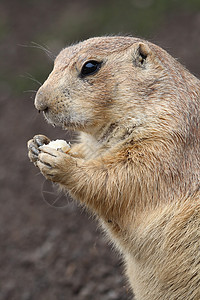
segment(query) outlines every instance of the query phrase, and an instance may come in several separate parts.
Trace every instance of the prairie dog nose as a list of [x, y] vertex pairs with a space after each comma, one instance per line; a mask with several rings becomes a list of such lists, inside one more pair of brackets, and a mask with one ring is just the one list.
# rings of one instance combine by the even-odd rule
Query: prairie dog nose
[[35, 99], [35, 103], [34, 103], [37, 110], [42, 111], [44, 111], [48, 109], [47, 98], [43, 91], [42, 91], [39, 89], [36, 95]]

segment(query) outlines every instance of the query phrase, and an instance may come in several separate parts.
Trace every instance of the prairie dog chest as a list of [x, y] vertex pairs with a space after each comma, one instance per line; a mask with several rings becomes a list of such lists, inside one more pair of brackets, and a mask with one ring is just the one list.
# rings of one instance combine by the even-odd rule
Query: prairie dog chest
[[98, 157], [103, 151], [101, 144], [93, 137], [92, 136], [85, 133], [81, 133], [80, 139], [82, 143], [82, 153], [85, 159], [92, 159]]

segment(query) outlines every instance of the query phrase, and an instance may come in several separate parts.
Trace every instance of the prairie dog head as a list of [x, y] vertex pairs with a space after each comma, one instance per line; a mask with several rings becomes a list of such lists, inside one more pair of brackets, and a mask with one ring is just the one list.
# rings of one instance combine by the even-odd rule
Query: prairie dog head
[[66, 48], [60, 52], [55, 61], [53, 70], [46, 81], [38, 91], [35, 100], [35, 105], [37, 109], [43, 111], [46, 118], [50, 123], [66, 128], [70, 128], [93, 134], [102, 127], [109, 123], [122, 123], [126, 126], [132, 126], [144, 128], [154, 126], [155, 123], [160, 124], [164, 122], [166, 127], [177, 123], [176, 119], [180, 117], [181, 104], [176, 102], [178, 97], [176, 86], [181, 79], [173, 77], [174, 64], [179, 67], [178, 63], [162, 49], [148, 42], [136, 38], [115, 36], [109, 37], [92, 38], [85, 41]]

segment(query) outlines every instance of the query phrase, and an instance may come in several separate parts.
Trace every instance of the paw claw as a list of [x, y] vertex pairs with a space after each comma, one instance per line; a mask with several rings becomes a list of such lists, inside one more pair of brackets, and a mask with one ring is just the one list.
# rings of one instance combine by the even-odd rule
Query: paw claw
[[34, 141], [38, 147], [45, 145], [47, 145], [50, 141], [50, 139], [43, 135], [36, 135], [36, 137], [35, 135], [33, 139]]
[[39, 147], [48, 144], [50, 141], [50, 139], [43, 135], [37, 135], [32, 138], [34, 139], [29, 140], [27, 144], [28, 148], [28, 155], [31, 162], [35, 163], [35, 165], [37, 165], [36, 162], [38, 161], [38, 157], [41, 151], [40, 151]]
[[31, 150], [33, 155], [38, 156], [40, 152], [39, 150], [35, 145], [31, 144], [30, 143], [29, 150]]
[[42, 141], [40, 139], [36, 138], [35, 140], [37, 145], [38, 145], [39, 148], [41, 146], [44, 145]]

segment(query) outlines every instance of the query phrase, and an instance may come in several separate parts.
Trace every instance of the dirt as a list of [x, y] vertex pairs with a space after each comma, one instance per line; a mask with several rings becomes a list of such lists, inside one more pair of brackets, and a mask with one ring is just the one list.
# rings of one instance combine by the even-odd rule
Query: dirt
[[[42, 133], [52, 138], [74, 139], [71, 135], [46, 124], [42, 117], [34, 109], [32, 100], [24, 94], [15, 96], [10, 85], [3, 82], [0, 103], [0, 135], [1, 140], [0, 155], [0, 204], [1, 208], [0, 221], [0, 300], [60, 300], [64, 299], [75, 300], [113, 300], [119, 300], [132, 299], [127, 283], [123, 275], [123, 264], [118, 254], [108, 242], [98, 227], [98, 223], [76, 203], [66, 196], [56, 194], [51, 184], [47, 183], [32, 164], [28, 160], [26, 146], [27, 140], [37, 133]], [[152, 40], [165, 47], [171, 53], [180, 59], [195, 75], [200, 75], [200, 57], [199, 53], [200, 45], [200, 13], [196, 12], [192, 14], [171, 15], [164, 26], [152, 34]], [[10, 56], [6, 59], [16, 58], [16, 53], [11, 53], [12, 39], [7, 39], [7, 46], [2, 46], [4, 55], [8, 51]], [[16, 32], [16, 41], [18, 36]]]

